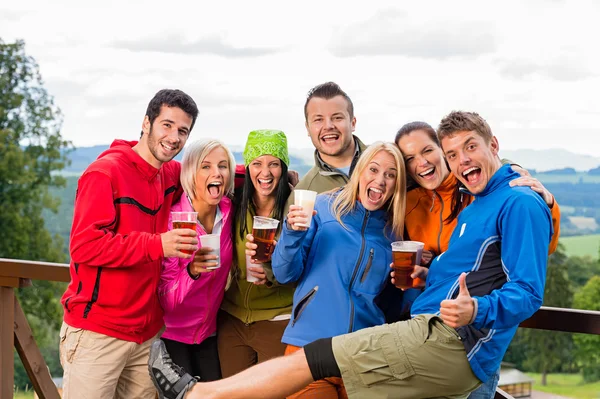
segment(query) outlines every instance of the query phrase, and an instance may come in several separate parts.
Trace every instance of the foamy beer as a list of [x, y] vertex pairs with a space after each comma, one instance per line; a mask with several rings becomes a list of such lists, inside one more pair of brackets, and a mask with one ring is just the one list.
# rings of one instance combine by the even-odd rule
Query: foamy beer
[[[196, 231], [197, 216], [197, 212], [171, 212], [172, 221], [173, 229], [191, 229]], [[191, 255], [193, 252], [189, 250], [181, 250], [183, 253]]]
[[395, 285], [397, 288], [406, 289], [411, 288], [415, 285], [413, 279], [411, 276], [416, 265], [420, 265], [422, 253], [424, 245], [422, 242], [412, 241], [399, 241], [392, 243], [392, 252], [393, 266], [395, 274]]
[[253, 230], [252, 234], [254, 238], [254, 243], [257, 244], [256, 254], [252, 259], [262, 263], [270, 261], [272, 253], [274, 248], [273, 245], [277, 228], [279, 221], [271, 218], [259, 216], [254, 216], [253, 221]]
[[302, 206], [302, 210], [308, 214], [308, 220], [306, 224], [296, 223], [296, 226], [310, 227], [312, 219], [313, 210], [317, 192], [309, 190], [293, 190], [294, 198], [294, 205]]

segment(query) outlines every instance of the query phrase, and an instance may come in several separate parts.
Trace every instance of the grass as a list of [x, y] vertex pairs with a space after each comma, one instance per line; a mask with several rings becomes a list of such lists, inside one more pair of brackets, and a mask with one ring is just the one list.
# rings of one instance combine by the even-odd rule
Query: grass
[[34, 391], [32, 390], [28, 392], [19, 391], [19, 392], [14, 394], [13, 399], [33, 399], [34, 397]]
[[560, 238], [560, 242], [565, 246], [566, 252], [568, 256], [583, 256], [588, 255], [597, 260], [599, 254], [600, 242], [600, 234], [594, 234], [592, 235], [588, 235], [576, 236]]
[[540, 384], [541, 374], [531, 373], [526, 374], [535, 379], [533, 386], [533, 390], [559, 395], [575, 399], [596, 399], [600, 398], [600, 382], [585, 384], [584, 385], [581, 374], [549, 374], [547, 377], [547, 381], [548, 385], [544, 386]]

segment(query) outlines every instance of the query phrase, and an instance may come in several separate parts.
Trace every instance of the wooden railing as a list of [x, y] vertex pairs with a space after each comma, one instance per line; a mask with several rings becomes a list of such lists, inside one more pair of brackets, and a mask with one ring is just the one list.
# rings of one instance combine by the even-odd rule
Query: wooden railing
[[[520, 328], [529, 328], [574, 333], [579, 333], [600, 335], [600, 311], [594, 311], [571, 309], [548, 307], [541, 307], [531, 318], [520, 324]], [[512, 396], [498, 388], [495, 395], [494, 399], [514, 399]]]
[[[14, 289], [31, 285], [31, 280], [70, 282], [69, 268], [68, 264], [62, 264], [6, 259], [0, 259], [0, 398], [12, 398], [14, 381], [13, 346], [17, 350], [36, 392], [40, 398], [60, 399], [45, 362], [36, 344], [28, 323], [18, 301], [15, 296]], [[520, 327], [576, 333], [583, 333], [600, 335], [600, 312], [583, 310], [543, 307], [529, 319], [521, 323]], [[513, 398], [498, 388], [494, 399]]]
[[36, 343], [24, 313], [15, 295], [14, 289], [31, 285], [31, 280], [59, 281], [70, 282], [69, 265], [52, 263], [14, 260], [0, 258], [0, 398], [13, 398], [14, 370], [13, 348], [16, 348], [34, 388], [39, 397], [43, 399], [61, 399], [58, 391], [52, 380], [47, 366]]

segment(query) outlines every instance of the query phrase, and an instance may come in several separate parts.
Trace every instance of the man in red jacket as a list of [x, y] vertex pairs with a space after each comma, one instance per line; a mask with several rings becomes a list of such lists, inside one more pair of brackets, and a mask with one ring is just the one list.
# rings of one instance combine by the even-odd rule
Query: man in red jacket
[[149, 103], [142, 125], [140, 142], [117, 140], [89, 166], [79, 179], [70, 239], [71, 281], [62, 299], [64, 319], [60, 334], [60, 359], [64, 370], [63, 398], [154, 398], [155, 391], [147, 371], [147, 364], [150, 345], [163, 326], [163, 315], [157, 295], [162, 257], [190, 258], [182, 250], [197, 251], [196, 231], [188, 229], [176, 229], [166, 232], [169, 212], [182, 190], [179, 182], [180, 164], [172, 160], [184, 147], [198, 114], [197, 106], [191, 97], [179, 90], [160, 90]]

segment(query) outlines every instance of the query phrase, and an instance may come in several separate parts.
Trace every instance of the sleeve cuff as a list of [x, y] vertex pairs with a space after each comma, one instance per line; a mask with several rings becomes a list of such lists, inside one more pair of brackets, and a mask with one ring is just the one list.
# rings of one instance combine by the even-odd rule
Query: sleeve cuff
[[473, 313], [471, 318], [468, 323], [468, 324], [472, 324], [475, 320], [477, 316], [478, 310], [478, 302], [476, 298], [471, 298], [473, 303]]
[[188, 264], [186, 268], [188, 275], [192, 280], [198, 280], [200, 278], [201, 274], [195, 275], [194, 276], [191, 272], [190, 265], [192, 263], [188, 263]]

